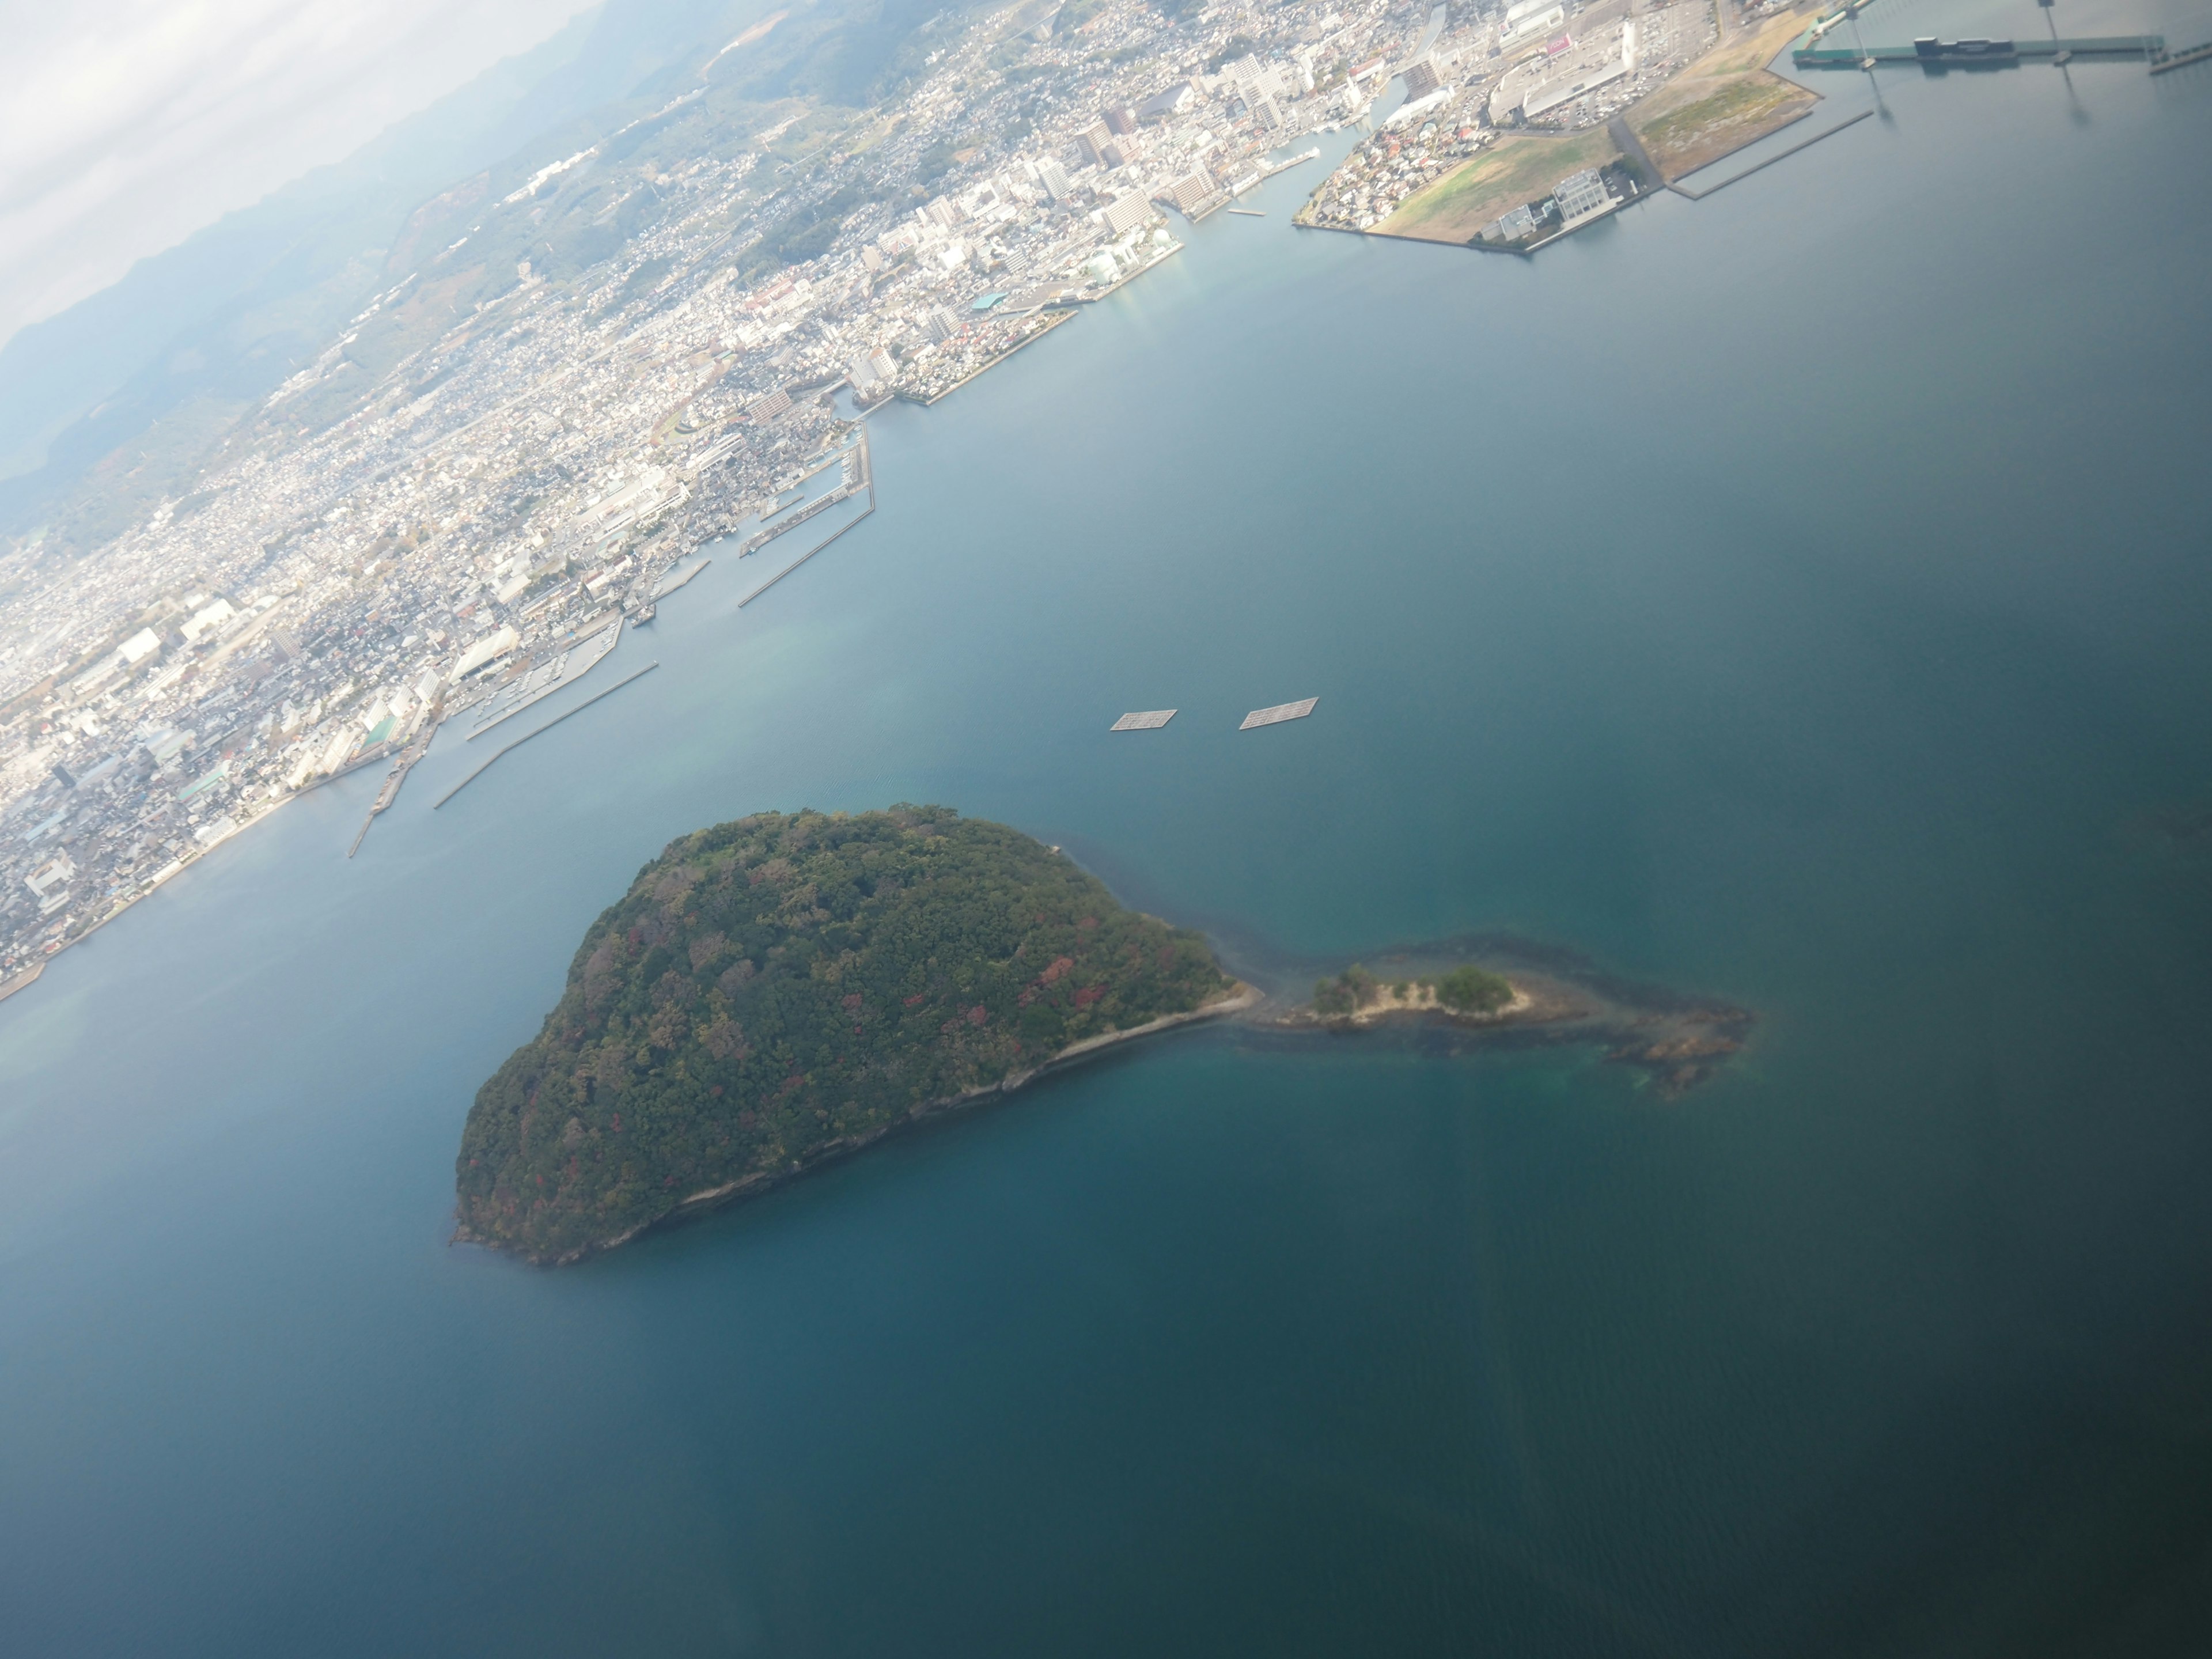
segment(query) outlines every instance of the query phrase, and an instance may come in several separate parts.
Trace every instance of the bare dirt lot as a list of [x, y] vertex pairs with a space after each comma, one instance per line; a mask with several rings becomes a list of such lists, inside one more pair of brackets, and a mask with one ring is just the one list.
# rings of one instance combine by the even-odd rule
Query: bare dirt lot
[[1583, 168], [1604, 166], [1619, 158], [1619, 152], [1602, 127], [1567, 137], [1519, 137], [1506, 138], [1410, 198], [1370, 234], [1459, 244], [1471, 241], [1485, 223], [1520, 204], [1545, 196], [1558, 179]]
[[1668, 182], [1676, 180], [1801, 118], [1819, 101], [1818, 94], [1768, 71], [1765, 66], [1805, 28], [1808, 15], [1792, 12], [1767, 20], [1756, 29], [1731, 36], [1628, 112], [1628, 123]]

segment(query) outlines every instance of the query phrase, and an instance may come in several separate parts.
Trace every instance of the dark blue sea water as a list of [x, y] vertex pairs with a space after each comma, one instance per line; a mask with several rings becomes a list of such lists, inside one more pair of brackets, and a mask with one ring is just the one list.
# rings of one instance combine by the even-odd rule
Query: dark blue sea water
[[[1883, 82], [1887, 112], [1701, 204], [1662, 198], [1526, 262], [1291, 230], [1302, 173], [1194, 231], [1177, 259], [939, 406], [874, 417], [878, 514], [740, 616], [758, 561], [719, 561], [574, 694], [662, 665], [429, 809], [476, 759], [451, 732], [349, 863], [374, 777], [321, 790], [218, 852], [0, 1008], [0, 1649], [12, 1655], [2075, 1654], [2190, 1651], [2212, 1608], [2212, 482], [2210, 72], [2086, 64]], [[1241, 964], [1503, 928], [1759, 1012], [1751, 1049], [1680, 1101], [1581, 1050], [1453, 1057], [1384, 1040], [1300, 1048], [1221, 1029], [1129, 1051], [731, 1212], [556, 1273], [448, 1245], [453, 1148], [473, 1090], [551, 1006], [582, 927], [673, 835], [756, 809], [943, 801], [1067, 845], [1145, 908], [1208, 927]], [[2026, 9], [1891, 8], [1869, 33], [2029, 32]], [[1239, 736], [1247, 708], [1317, 694], [1313, 720]], [[2075, 6], [2062, 32], [2191, 24]], [[1119, 712], [1172, 706], [1166, 732], [1109, 738]], [[1821, 120], [1864, 106], [1865, 82], [1836, 76]]]

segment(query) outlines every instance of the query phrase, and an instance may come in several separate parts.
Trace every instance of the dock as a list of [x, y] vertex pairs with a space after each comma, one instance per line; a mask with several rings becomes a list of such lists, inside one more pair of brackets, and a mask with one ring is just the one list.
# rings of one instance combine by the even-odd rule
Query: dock
[[502, 757], [655, 669], [659, 665], [655, 660], [520, 737], [515, 738], [497, 750], [459, 781], [434, 804], [433, 811], [441, 808]]

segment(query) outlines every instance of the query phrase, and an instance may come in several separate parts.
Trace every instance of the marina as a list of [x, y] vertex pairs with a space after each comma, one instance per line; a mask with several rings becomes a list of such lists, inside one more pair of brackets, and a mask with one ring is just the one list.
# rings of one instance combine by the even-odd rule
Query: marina
[[738, 556], [743, 557], [754, 553], [787, 532], [848, 498], [867, 482], [866, 426], [862, 427], [860, 437], [803, 475], [793, 490], [802, 490], [805, 484], [833, 465], [842, 465], [844, 476], [836, 487], [810, 500], [795, 500], [777, 508], [742, 543]]

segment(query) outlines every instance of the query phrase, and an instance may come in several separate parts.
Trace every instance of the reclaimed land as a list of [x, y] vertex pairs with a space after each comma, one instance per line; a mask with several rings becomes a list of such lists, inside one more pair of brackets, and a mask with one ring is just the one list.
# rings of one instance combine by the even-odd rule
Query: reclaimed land
[[1626, 113], [1627, 124], [1669, 185], [1805, 117], [1819, 101], [1818, 94], [1777, 75], [1765, 67], [1805, 28], [1806, 15], [1792, 11], [1769, 19], [1759, 28], [1724, 40]]
[[1587, 167], [1602, 167], [1619, 159], [1620, 153], [1602, 127], [1566, 137], [1520, 136], [1505, 138], [1409, 198], [1367, 234], [1460, 245], [1473, 241], [1483, 225], [1525, 202], [1543, 198], [1559, 179]]

